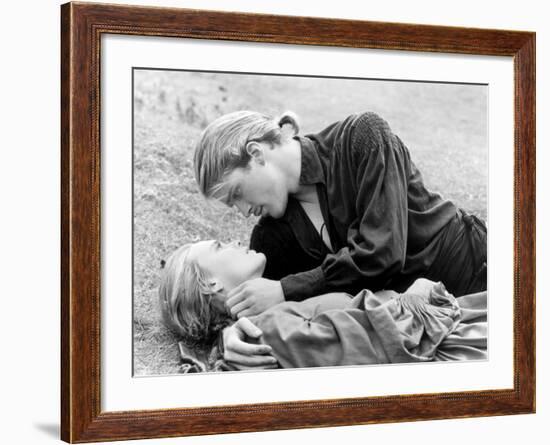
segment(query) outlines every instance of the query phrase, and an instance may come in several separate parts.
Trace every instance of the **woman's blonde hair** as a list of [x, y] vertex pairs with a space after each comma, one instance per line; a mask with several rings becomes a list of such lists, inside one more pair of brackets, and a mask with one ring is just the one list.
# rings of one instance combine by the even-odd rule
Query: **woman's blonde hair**
[[164, 324], [183, 339], [187, 345], [194, 347], [211, 345], [216, 339], [219, 332], [231, 322], [229, 316], [221, 313], [211, 303], [211, 298], [214, 293], [208, 283], [208, 278], [195, 261], [189, 259], [189, 252], [192, 244], [186, 244], [171, 254], [164, 264], [159, 289], [159, 300], [161, 313]]
[[287, 124], [291, 126], [295, 134], [299, 132], [298, 120], [295, 114], [291, 112], [286, 112], [277, 119], [254, 111], [238, 111], [221, 116], [210, 124], [203, 132], [195, 149], [194, 160], [195, 178], [203, 195], [208, 198], [214, 197], [221, 189], [228, 174], [236, 168], [245, 168], [249, 165], [250, 155], [247, 151], [247, 144], [253, 141], [270, 143], [271, 145], [280, 144], [283, 136], [282, 127]]

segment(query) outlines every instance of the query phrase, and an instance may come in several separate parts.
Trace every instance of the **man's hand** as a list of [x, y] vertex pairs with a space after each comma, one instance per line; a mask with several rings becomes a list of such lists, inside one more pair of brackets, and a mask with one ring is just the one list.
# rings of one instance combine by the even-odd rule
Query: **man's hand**
[[271, 355], [272, 349], [269, 345], [247, 343], [243, 340], [248, 337], [254, 339], [258, 339], [262, 335], [262, 331], [246, 318], [241, 318], [231, 326], [224, 329], [223, 333], [224, 351], [224, 360], [241, 370], [248, 369], [270, 369], [278, 367], [277, 360]]
[[261, 278], [256, 278], [243, 283], [228, 293], [228, 296], [225, 304], [230, 315], [234, 318], [238, 318], [256, 315], [261, 313], [273, 306], [284, 301], [284, 295], [280, 282]]

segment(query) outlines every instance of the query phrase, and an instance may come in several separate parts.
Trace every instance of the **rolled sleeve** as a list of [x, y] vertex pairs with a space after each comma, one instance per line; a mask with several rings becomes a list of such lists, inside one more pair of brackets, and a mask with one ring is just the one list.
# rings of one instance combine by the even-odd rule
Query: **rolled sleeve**
[[281, 279], [281, 284], [286, 301], [301, 301], [312, 296], [324, 293], [326, 288], [325, 276], [321, 266], [317, 267], [317, 268], [297, 274], [289, 275]]

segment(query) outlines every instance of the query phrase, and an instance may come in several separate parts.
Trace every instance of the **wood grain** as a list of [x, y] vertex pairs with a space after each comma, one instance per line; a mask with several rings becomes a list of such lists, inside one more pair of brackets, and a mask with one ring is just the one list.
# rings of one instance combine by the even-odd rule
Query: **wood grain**
[[[330, 426], [450, 418], [531, 413], [535, 411], [535, 33], [523, 32], [329, 19], [97, 4], [68, 3], [61, 6], [61, 330], [61, 438], [68, 443]], [[100, 99], [99, 65], [101, 52], [100, 38], [103, 33], [312, 45], [508, 56], [514, 57], [515, 81], [515, 206], [514, 268], [514, 389], [502, 390], [274, 403], [201, 408], [119, 412], [101, 412], [100, 393], [100, 157], [99, 133]]]

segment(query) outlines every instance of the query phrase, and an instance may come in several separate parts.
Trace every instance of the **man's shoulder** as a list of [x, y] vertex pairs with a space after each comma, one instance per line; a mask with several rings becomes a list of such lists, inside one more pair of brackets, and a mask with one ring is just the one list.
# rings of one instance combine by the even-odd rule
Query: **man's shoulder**
[[360, 163], [362, 159], [374, 152], [376, 152], [381, 149], [388, 149], [394, 146], [394, 135], [387, 121], [376, 113], [370, 112], [359, 113], [353, 116], [349, 129], [343, 140], [343, 149], [347, 150], [353, 158], [356, 163]]
[[384, 127], [388, 125], [385, 119], [375, 112], [371, 111], [365, 111], [367, 112], [357, 113], [353, 115], [354, 124], [357, 125], [361, 124], [362, 125], [368, 125], [374, 127]]
[[351, 128], [354, 138], [366, 137], [374, 139], [382, 138], [386, 135], [391, 132], [388, 122], [379, 115], [373, 112], [366, 112], [355, 115], [354, 117]]
[[358, 145], [365, 149], [365, 144], [370, 145], [379, 143], [391, 133], [390, 127], [386, 120], [376, 113], [371, 111], [352, 113], [342, 120], [332, 123], [320, 132], [307, 136], [319, 142], [322, 147], [327, 146], [338, 151], [343, 150], [353, 150]]
[[363, 112], [357, 112], [349, 115], [342, 120], [334, 123], [327, 128], [333, 127], [338, 130], [338, 132], [342, 134], [364, 128], [375, 130], [385, 130], [389, 128], [387, 121], [374, 111], [365, 111]]

